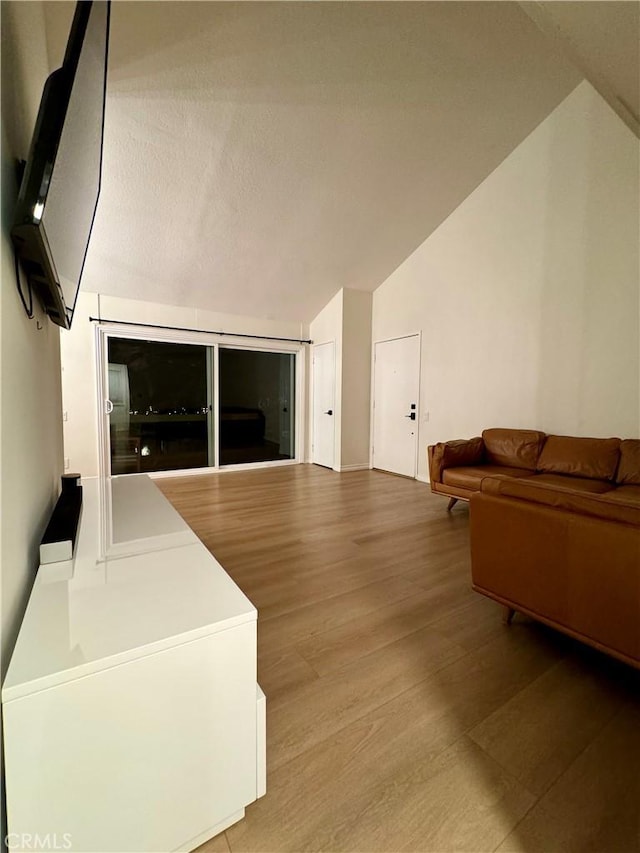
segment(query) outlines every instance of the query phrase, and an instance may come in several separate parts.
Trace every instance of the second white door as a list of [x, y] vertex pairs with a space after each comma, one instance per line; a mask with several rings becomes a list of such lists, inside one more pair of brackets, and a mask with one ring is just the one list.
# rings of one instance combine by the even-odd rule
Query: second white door
[[420, 339], [419, 334], [386, 341], [376, 342], [374, 348], [373, 456], [372, 467], [415, 478], [417, 462], [417, 442], [419, 418], [418, 407], [420, 360]]
[[333, 468], [335, 460], [335, 348], [334, 341], [314, 346], [313, 355], [313, 463]]

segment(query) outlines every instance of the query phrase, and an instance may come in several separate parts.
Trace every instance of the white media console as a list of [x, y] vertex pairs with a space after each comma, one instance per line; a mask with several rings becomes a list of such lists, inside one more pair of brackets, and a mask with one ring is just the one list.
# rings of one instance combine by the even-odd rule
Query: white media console
[[256, 609], [146, 475], [132, 475], [111, 480], [83, 480], [84, 500], [74, 560], [40, 567], [2, 690], [8, 831], [11, 850], [28, 849], [36, 835], [61, 849], [87, 853], [127, 851], [190, 851], [244, 816], [244, 807], [266, 792], [265, 733], [266, 702], [256, 680]]

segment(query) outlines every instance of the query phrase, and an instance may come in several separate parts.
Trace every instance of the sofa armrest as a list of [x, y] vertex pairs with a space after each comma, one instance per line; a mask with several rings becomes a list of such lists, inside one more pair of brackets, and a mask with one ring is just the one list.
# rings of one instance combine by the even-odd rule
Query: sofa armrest
[[484, 457], [484, 443], [481, 436], [466, 440], [454, 440], [438, 443], [428, 447], [428, 457], [431, 482], [437, 483], [442, 481], [442, 473], [445, 469], [455, 467], [477, 465], [482, 464]]

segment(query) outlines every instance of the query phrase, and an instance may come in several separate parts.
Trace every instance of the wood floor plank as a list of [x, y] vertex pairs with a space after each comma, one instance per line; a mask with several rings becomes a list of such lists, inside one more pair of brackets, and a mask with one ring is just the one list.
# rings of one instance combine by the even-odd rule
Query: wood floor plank
[[528, 853], [533, 850], [551, 850], [563, 853], [586, 851], [593, 853], [638, 853], [640, 849], [640, 713], [636, 698], [619, 712], [531, 810], [523, 820], [497, 849], [502, 853]]
[[318, 675], [312, 667], [293, 649], [285, 649], [277, 650], [266, 649], [261, 644], [258, 654], [258, 681], [271, 703], [279, 696], [288, 694], [293, 688], [310, 683], [318, 679]]
[[500, 614], [497, 603], [485, 597], [473, 594], [469, 597], [465, 596], [464, 600], [454, 609], [449, 609], [431, 623], [431, 627], [439, 633], [471, 651], [498, 637], [502, 637], [507, 629], [502, 622], [497, 618]]
[[429, 761], [416, 761], [411, 771], [397, 776], [392, 782], [381, 784], [373, 794], [363, 811], [348, 823], [331, 825], [305, 849], [312, 850], [350, 851], [356, 849], [375, 851], [405, 850], [409, 851], [426, 850], [432, 851], [483, 850], [491, 849], [510, 827], [514, 827], [536, 799], [464, 735], [451, 747]]
[[223, 832], [206, 842], [204, 844], [197, 848], [198, 853], [232, 853], [227, 840], [226, 834]]
[[429, 625], [443, 610], [452, 609], [459, 603], [461, 582], [456, 578], [445, 585], [439, 585], [430, 591], [417, 588], [418, 592], [396, 601], [389, 601], [387, 606], [376, 608], [365, 614], [354, 613], [353, 617], [339, 625], [317, 633], [296, 645], [299, 652], [314, 668], [321, 675], [331, 672], [378, 650]]
[[[374, 589], [373, 585], [388, 583], [397, 586], [413, 583], [406, 575], [406, 565], [394, 561], [393, 565], [381, 561], [374, 564], [359, 554], [342, 559], [332, 560], [331, 556], [325, 557], [325, 562], [315, 566], [301, 561], [287, 564], [279, 579], [272, 576], [268, 578], [258, 577], [253, 578], [253, 585], [258, 588], [274, 586], [280, 582], [282, 594], [287, 596], [289, 584], [299, 590], [309, 591], [309, 600], [296, 602], [297, 608], [309, 605], [327, 598], [344, 594], [363, 587]], [[263, 616], [265, 620], [279, 612], [274, 611]]]
[[589, 666], [573, 659], [565, 659], [546, 672], [470, 731], [471, 738], [529, 789], [540, 796], [567, 768], [616, 713], [622, 701], [612, 683], [607, 691], [602, 689], [602, 679]]
[[414, 851], [420, 853], [507, 851], [638, 853], [637, 834], [640, 674], [520, 615], [509, 628], [502, 625], [498, 605], [471, 591], [467, 506], [446, 513], [446, 500], [431, 494], [426, 484], [371, 471], [340, 474], [308, 464], [278, 468], [161, 480], [158, 485], [259, 609], [258, 648], [259, 677], [267, 695], [267, 795], [247, 808], [246, 818], [201, 848], [202, 853], [325, 851]]
[[275, 769], [338, 731], [350, 723], [425, 679], [428, 674], [436, 671], [464, 654], [464, 650], [427, 629], [412, 634], [331, 673], [310, 684], [292, 691], [270, 703], [267, 741], [269, 766]]
[[[526, 635], [523, 640], [506, 649], [497, 641], [448, 665], [386, 703], [377, 707], [280, 767], [270, 770], [267, 796], [249, 809], [245, 821], [230, 830], [233, 850], [277, 850], [322, 849], [321, 839], [343, 827], [357, 826], [375, 793], [382, 786], [392, 788], [396, 781], [419, 765], [428, 764], [460, 738], [463, 732], [488, 715], [556, 661], [553, 648]], [[424, 836], [431, 831], [429, 814], [425, 813]], [[335, 836], [323, 849], [333, 851], [337, 842]], [[368, 849], [355, 842], [353, 849]], [[508, 827], [515, 824], [511, 815]], [[417, 850], [429, 849], [416, 845]]]
[[425, 597], [426, 593], [421, 587], [401, 577], [392, 577], [371, 584], [363, 585], [340, 595], [317, 599], [309, 604], [305, 604], [303, 599], [294, 612], [288, 612], [275, 618], [261, 619], [259, 627], [264, 644], [273, 649], [300, 643], [320, 634], [338, 632], [342, 626], [352, 624], [359, 619], [377, 611], [387, 612], [388, 607], [394, 603], [404, 600], [414, 601], [420, 596]]

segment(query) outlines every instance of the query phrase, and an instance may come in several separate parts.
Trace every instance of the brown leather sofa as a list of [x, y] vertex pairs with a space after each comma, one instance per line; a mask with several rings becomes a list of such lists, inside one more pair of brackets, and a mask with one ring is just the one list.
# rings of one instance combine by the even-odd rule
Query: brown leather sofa
[[[446, 447], [435, 445], [430, 455], [433, 491], [470, 500], [470, 533], [473, 588], [505, 605], [508, 622], [515, 611], [521, 611], [640, 669], [640, 440], [592, 439], [552, 436], [526, 431], [487, 430], [483, 433], [481, 454], [478, 441], [446, 443]], [[533, 459], [536, 435], [541, 445], [534, 463]], [[450, 464], [463, 459], [464, 464]]]
[[[434, 493], [450, 496], [449, 509], [460, 499], [468, 501], [474, 493], [480, 491], [482, 480], [486, 477], [515, 478], [520, 479], [534, 477], [537, 483], [562, 488], [568, 487], [590, 493], [602, 493], [616, 487], [615, 479], [621, 456], [621, 439], [597, 439], [550, 435], [534, 430], [504, 429], [487, 429], [478, 437], [467, 440], [448, 441], [428, 447], [428, 454], [431, 488]], [[628, 456], [636, 441], [626, 442]]]

